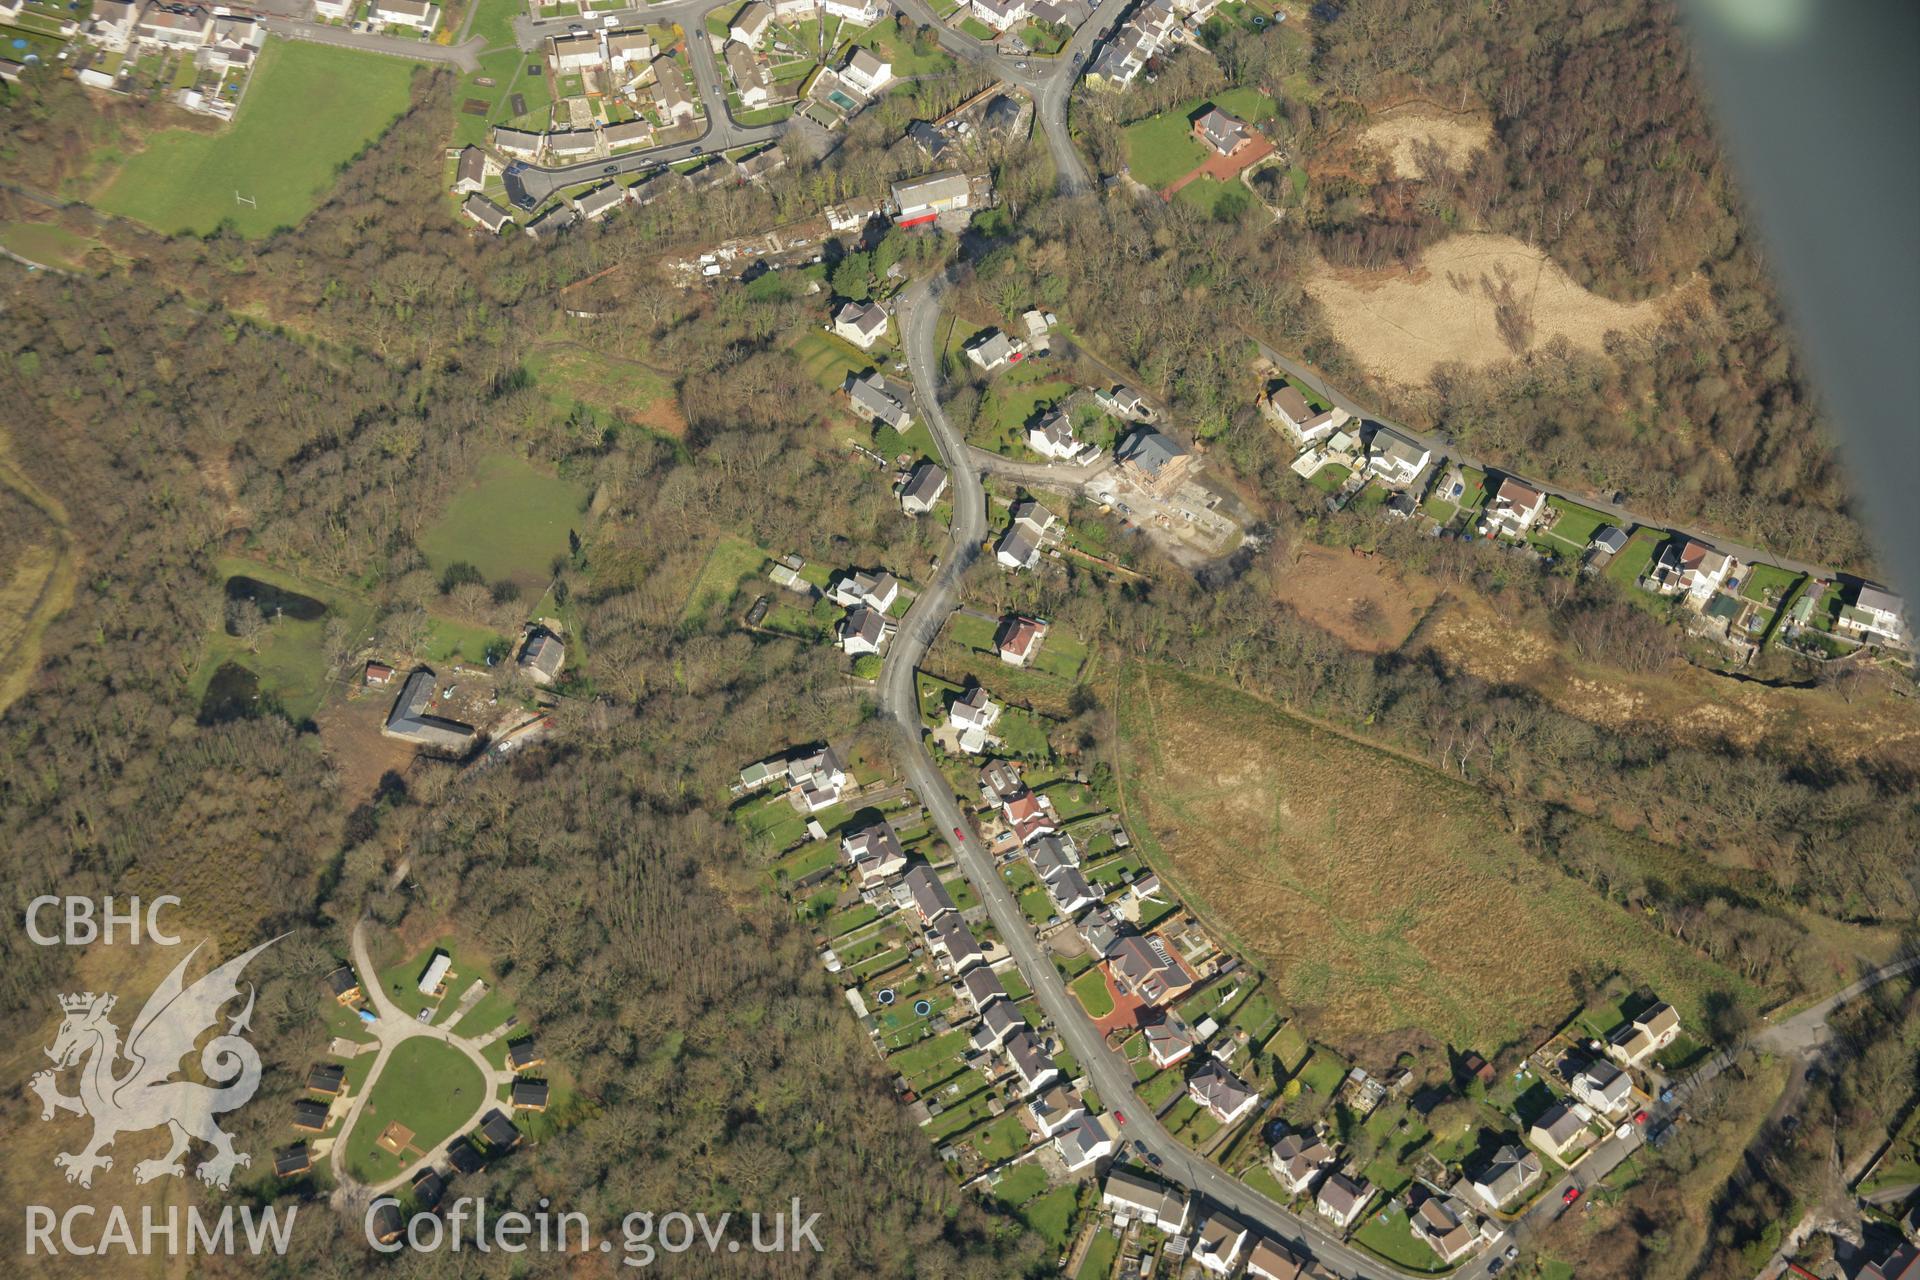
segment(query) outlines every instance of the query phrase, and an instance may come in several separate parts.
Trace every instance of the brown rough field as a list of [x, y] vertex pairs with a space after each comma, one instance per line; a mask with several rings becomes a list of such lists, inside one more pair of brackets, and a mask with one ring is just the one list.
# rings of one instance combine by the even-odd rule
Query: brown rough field
[[1582, 350], [1601, 351], [1608, 331], [1632, 331], [1656, 325], [1678, 299], [1703, 296], [1697, 281], [1640, 303], [1617, 303], [1583, 289], [1545, 255], [1517, 238], [1483, 233], [1453, 235], [1426, 250], [1411, 270], [1358, 271], [1318, 264], [1307, 281], [1308, 292], [1325, 307], [1335, 337], [1375, 376], [1410, 386], [1424, 385], [1437, 365], [1455, 360], [1477, 368], [1508, 359], [1514, 354], [1500, 335], [1490, 290], [1507, 281], [1532, 322], [1534, 347], [1560, 335]]
[[1293, 562], [1275, 575], [1274, 596], [1354, 649], [1377, 653], [1399, 648], [1439, 592], [1429, 580], [1416, 575], [1401, 575], [1389, 562], [1304, 542], [1295, 545]]
[[1362, 146], [1385, 154], [1399, 178], [1418, 179], [1423, 175], [1415, 157], [1416, 144], [1429, 140], [1437, 144], [1450, 164], [1463, 169], [1474, 151], [1485, 147], [1492, 134], [1490, 121], [1469, 116], [1449, 116], [1418, 107], [1411, 107], [1370, 124], [1361, 137]]
[[1323, 1038], [1342, 1046], [1409, 1028], [1488, 1053], [1557, 1025], [1578, 1006], [1568, 978], [1577, 971], [1596, 981], [1615, 970], [1656, 990], [1696, 1025], [1709, 992], [1756, 993], [1741, 980], [1535, 859], [1490, 819], [1481, 793], [1416, 764], [1304, 722], [1230, 689], [1160, 667], [1131, 667], [1113, 692], [1119, 712], [1125, 817], [1150, 850], [1157, 844], [1176, 884], [1256, 958], [1281, 993]]
[[383, 736], [380, 731], [398, 690], [393, 687], [355, 690], [349, 697], [330, 696], [314, 717], [327, 758], [340, 777], [340, 801], [349, 809], [373, 796], [382, 777], [390, 770], [405, 774], [414, 762], [416, 752], [408, 744]]

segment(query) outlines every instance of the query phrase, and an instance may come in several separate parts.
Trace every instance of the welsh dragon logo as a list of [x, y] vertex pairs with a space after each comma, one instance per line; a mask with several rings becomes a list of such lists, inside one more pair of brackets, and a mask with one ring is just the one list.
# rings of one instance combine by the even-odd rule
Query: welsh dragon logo
[[[109, 1018], [118, 997], [90, 992], [59, 998], [65, 1017], [48, 1055], [56, 1067], [36, 1073], [29, 1086], [41, 1098], [43, 1121], [65, 1110], [94, 1119], [93, 1138], [79, 1151], [53, 1157], [70, 1182], [89, 1188], [96, 1170], [112, 1168], [112, 1158], [104, 1153], [119, 1135], [165, 1126], [171, 1131], [171, 1147], [162, 1158], [139, 1161], [133, 1169], [136, 1183], [185, 1174], [185, 1155], [194, 1138], [212, 1146], [215, 1154], [196, 1165], [196, 1176], [213, 1187], [226, 1188], [236, 1168], [250, 1164], [251, 1156], [234, 1150], [231, 1137], [215, 1123], [215, 1115], [236, 1109], [251, 1099], [261, 1080], [261, 1061], [255, 1049], [239, 1034], [249, 1026], [256, 992], [248, 983], [245, 1005], [200, 1052], [200, 1069], [211, 1085], [174, 1078], [201, 1035], [219, 1022], [222, 1006], [240, 996], [239, 977], [249, 962], [277, 939], [272, 939], [216, 968], [187, 987], [182, 977], [199, 946], [194, 948], [148, 998], [122, 1045], [118, 1029]], [[78, 1097], [59, 1092], [58, 1073], [79, 1066]]]

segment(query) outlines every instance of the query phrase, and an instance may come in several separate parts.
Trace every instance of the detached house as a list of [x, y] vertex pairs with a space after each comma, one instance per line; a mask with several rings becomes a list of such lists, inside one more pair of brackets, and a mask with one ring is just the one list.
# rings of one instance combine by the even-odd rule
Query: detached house
[[1151, 428], [1141, 427], [1129, 434], [1117, 449], [1115, 456], [1127, 477], [1158, 498], [1167, 498], [1184, 482], [1192, 463], [1191, 454], [1164, 434]]
[[1187, 1082], [1188, 1096], [1198, 1105], [1205, 1108], [1222, 1126], [1230, 1126], [1248, 1115], [1259, 1104], [1259, 1095], [1216, 1061], [1208, 1060]]
[[1048, 630], [1047, 624], [1031, 618], [1013, 617], [1005, 620], [996, 636], [996, 649], [1001, 660], [1013, 666], [1025, 667], [1038, 652]]
[[[877, 421], [903, 432], [911, 425], [912, 416], [905, 403], [879, 375], [870, 373], [860, 377], [849, 374], [845, 387], [854, 409], [872, 421]], [[941, 471], [942, 489], [944, 489], [945, 473]]]
[[461, 150], [456, 171], [454, 190], [457, 194], [469, 194], [481, 192], [490, 168], [485, 152], [476, 146], [468, 145]]
[[462, 214], [490, 233], [495, 234], [512, 223], [511, 213], [483, 195], [475, 193], [468, 196], [461, 206]]
[[[993, 1002], [980, 1016], [980, 1024], [971, 1038], [972, 1047], [982, 1052], [1001, 1049], [1011, 1036], [1027, 1031], [1027, 1024], [1009, 1000]], [[969, 973], [980, 972], [977, 967]]]
[[929, 945], [934, 952], [945, 957], [952, 971], [957, 974], [982, 961], [985, 956], [976, 938], [957, 913], [947, 913], [929, 927], [927, 933]]
[[766, 74], [758, 59], [746, 44], [730, 43], [726, 46], [724, 57], [730, 77], [744, 107], [751, 109], [767, 105], [770, 99], [770, 88]]
[[972, 339], [964, 348], [968, 359], [987, 372], [992, 372], [1006, 365], [1019, 362], [1025, 356], [1025, 345], [998, 329], [990, 329]]
[[1003, 802], [1001, 816], [1022, 844], [1026, 844], [1042, 836], [1053, 834], [1057, 831], [1057, 817], [1049, 800], [1029, 790], [1025, 790]]
[[1077, 1172], [1092, 1165], [1102, 1158], [1111, 1154], [1114, 1148], [1113, 1140], [1096, 1120], [1083, 1112], [1066, 1126], [1054, 1139], [1054, 1144], [1069, 1172]]
[[1003, 1047], [1008, 1059], [1021, 1083], [1023, 1093], [1030, 1094], [1060, 1077], [1058, 1067], [1042, 1048], [1030, 1030], [1023, 1029], [1008, 1037]]
[[1366, 469], [1390, 487], [1401, 487], [1411, 484], [1426, 466], [1431, 457], [1431, 450], [1389, 427], [1380, 426], [1375, 428], [1368, 445]]
[[1428, 1195], [1408, 1217], [1413, 1233], [1428, 1244], [1444, 1264], [1451, 1265], [1471, 1251], [1477, 1239], [1477, 1228], [1471, 1212], [1463, 1202], [1452, 1196]]
[[1254, 136], [1250, 127], [1242, 120], [1216, 107], [1210, 106], [1194, 120], [1192, 126], [1193, 136], [1221, 156], [1231, 156], [1252, 145]]
[[1498, 1150], [1487, 1165], [1468, 1179], [1469, 1188], [1488, 1210], [1497, 1211], [1516, 1198], [1542, 1176], [1543, 1167], [1537, 1154], [1517, 1145], [1510, 1144]]
[[729, 27], [729, 35], [731, 39], [747, 46], [757, 46], [770, 28], [773, 18], [772, 10], [761, 0], [750, 0], [734, 15]]
[[897, 834], [888, 821], [883, 821], [842, 838], [842, 848], [849, 864], [860, 878], [863, 886], [872, 885], [901, 874], [906, 868], [906, 858]]
[[1603, 1059], [1590, 1062], [1570, 1077], [1570, 1085], [1574, 1097], [1600, 1114], [1619, 1115], [1632, 1104], [1632, 1090], [1631, 1081], [1624, 1071]]
[[890, 572], [869, 573], [863, 570], [852, 570], [840, 575], [830, 584], [827, 594], [830, 600], [844, 607], [864, 604], [882, 612], [890, 610], [899, 597], [899, 582]]
[[788, 778], [793, 786], [798, 808], [809, 813], [816, 813], [838, 802], [843, 791], [850, 779], [831, 747], [825, 747], [819, 751], [784, 762], [779, 767], [779, 774]]
[[879, 610], [861, 604], [850, 610], [837, 626], [836, 639], [843, 652], [856, 657], [880, 653], [886, 642], [894, 632], [895, 626]]
[[1003, 32], [1026, 19], [1030, 15], [1027, 0], [972, 0], [971, 7], [974, 15], [984, 24], [997, 32]]
[[1161, 937], [1129, 935], [1119, 939], [1109, 956], [1110, 971], [1119, 985], [1137, 998], [1150, 1005], [1159, 1005], [1182, 994], [1192, 987], [1194, 980]]
[[693, 121], [697, 114], [695, 102], [688, 90], [685, 72], [673, 58], [664, 56], [655, 59], [651, 64], [654, 76], [654, 103], [667, 126]]
[[1670, 595], [1684, 594], [1697, 604], [1704, 604], [1719, 590], [1738, 563], [1734, 558], [1692, 538], [1676, 535], [1663, 545], [1645, 580], [1645, 585], [1658, 593]]
[[1269, 1163], [1278, 1181], [1293, 1195], [1302, 1195], [1312, 1189], [1319, 1176], [1337, 1161], [1331, 1148], [1310, 1133], [1288, 1133], [1271, 1148]]
[[903, 880], [922, 926], [928, 925], [941, 916], [955, 910], [953, 900], [930, 867], [920, 865], [907, 872]]
[[1522, 537], [1532, 528], [1546, 507], [1546, 495], [1509, 476], [1504, 477], [1484, 512], [1482, 530], [1485, 536]]
[[1372, 1195], [1372, 1190], [1364, 1180], [1353, 1180], [1337, 1172], [1328, 1175], [1322, 1182], [1316, 1194], [1315, 1205], [1319, 1214], [1343, 1231], [1350, 1229], [1363, 1213]]
[[1318, 1280], [1321, 1274], [1311, 1262], [1277, 1241], [1263, 1237], [1249, 1250], [1245, 1273], [1256, 1280]]
[[559, 637], [544, 627], [536, 626], [529, 629], [517, 661], [518, 668], [533, 682], [542, 686], [552, 685], [558, 678], [565, 662], [565, 647]]
[[963, 697], [956, 700], [948, 709], [948, 726], [958, 732], [961, 749], [974, 754], [982, 753], [991, 742], [990, 731], [1001, 715], [1002, 708], [989, 697], [983, 687], [977, 685]]
[[848, 301], [835, 312], [833, 328], [835, 333], [865, 351], [869, 350], [886, 335], [888, 320], [887, 312], [876, 303], [861, 303]]
[[870, 97], [879, 93], [893, 79], [891, 62], [879, 56], [865, 47], [856, 45], [850, 51], [840, 71], [842, 80]]
[[948, 475], [940, 465], [926, 460], [917, 466], [901, 489], [900, 497], [903, 509], [910, 515], [922, 515], [932, 512], [948, 486]]
[[1045, 883], [1047, 892], [1062, 917], [1070, 919], [1084, 908], [1100, 901], [1100, 896], [1077, 869], [1065, 868]]
[[1056, 1084], [1029, 1100], [1025, 1106], [1040, 1135], [1047, 1138], [1053, 1138], [1086, 1113], [1078, 1097], [1064, 1086]]
[[1072, 425], [1066, 414], [1056, 408], [1045, 412], [1027, 426], [1027, 442], [1032, 449], [1043, 457], [1053, 460], [1064, 460], [1074, 458], [1084, 447], [1076, 440]]
[[1193, 1029], [1178, 1013], [1168, 1010], [1160, 1021], [1143, 1027], [1149, 1055], [1156, 1066], [1163, 1068], [1172, 1066], [1190, 1057], [1197, 1042]]
[[1214, 1209], [1202, 1225], [1193, 1246], [1192, 1257], [1206, 1270], [1216, 1275], [1224, 1276], [1229, 1274], [1237, 1263], [1248, 1236], [1248, 1228], [1236, 1218], [1222, 1210]]
[[1862, 583], [1855, 590], [1853, 602], [1842, 606], [1835, 624], [1836, 632], [1863, 642], [1879, 643], [1902, 648], [1909, 647], [1903, 602], [1899, 597], [1881, 588]]
[[1585, 1117], [1581, 1113], [1585, 1108], [1563, 1102], [1557, 1102], [1540, 1115], [1529, 1128], [1527, 1140], [1564, 1164], [1568, 1153], [1584, 1147], [1592, 1136]]
[[1622, 1065], [1631, 1068], [1640, 1066], [1674, 1041], [1681, 1029], [1677, 1012], [1667, 1003], [1657, 1003], [1613, 1032], [1608, 1038], [1607, 1053]]
[[1311, 445], [1329, 437], [1352, 418], [1345, 410], [1336, 409], [1315, 413], [1300, 390], [1290, 384], [1283, 385], [1261, 401], [1261, 409], [1266, 416], [1276, 421], [1301, 445]]

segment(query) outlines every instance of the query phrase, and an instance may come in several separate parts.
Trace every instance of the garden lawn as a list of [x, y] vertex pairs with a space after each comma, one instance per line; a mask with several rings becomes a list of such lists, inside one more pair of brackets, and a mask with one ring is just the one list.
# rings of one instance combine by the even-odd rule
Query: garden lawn
[[1405, 1209], [1395, 1200], [1371, 1215], [1354, 1233], [1354, 1242], [1383, 1259], [1406, 1270], [1418, 1272], [1436, 1272], [1443, 1269], [1438, 1257], [1426, 1243], [1412, 1234]]
[[[717, 540], [693, 586], [681, 614], [681, 623], [702, 626], [713, 623], [717, 611], [725, 608], [738, 594], [744, 583], [758, 576], [769, 558], [763, 550], [737, 535], [725, 534]], [[768, 582], [769, 594], [779, 590]]]
[[1578, 550], [1584, 550], [1590, 543], [1593, 535], [1599, 528], [1614, 522], [1602, 513], [1555, 496], [1549, 496], [1546, 504], [1560, 513], [1548, 536], [1567, 544]]
[[[347, 1139], [347, 1169], [364, 1182], [379, 1183], [399, 1174], [470, 1119], [486, 1092], [486, 1080], [477, 1066], [461, 1051], [437, 1039], [422, 1036], [408, 1039], [394, 1049], [376, 1082], [365, 1108]], [[382, 1132], [395, 1121], [414, 1131], [407, 1154], [396, 1157], [375, 1145]]]
[[1663, 537], [1659, 532], [1646, 528], [1636, 528], [1631, 534], [1627, 545], [1606, 567], [1605, 572], [1608, 577], [1625, 586], [1635, 586], [1646, 571]]
[[440, 519], [422, 533], [418, 543], [437, 573], [457, 561], [474, 565], [489, 583], [508, 578], [537, 595], [548, 583], [553, 558], [569, 553], [569, 533], [584, 528], [584, 494], [570, 482], [542, 471], [516, 455], [501, 453], [482, 458], [472, 483], [453, 497]]
[[1072, 991], [1090, 1017], [1097, 1019], [1104, 1018], [1113, 1012], [1115, 1006], [1111, 995], [1107, 988], [1105, 975], [1099, 968], [1091, 968], [1071, 984]]
[[[152, 136], [144, 150], [132, 156], [91, 203], [101, 210], [126, 216], [163, 232], [207, 234], [228, 221], [244, 236], [260, 237], [301, 222], [331, 189], [338, 170], [375, 138], [407, 107], [413, 66], [400, 58], [310, 43], [270, 40], [262, 51], [254, 77], [231, 128], [215, 133], [168, 129]], [[251, 206], [235, 203], [235, 191], [257, 202]]]

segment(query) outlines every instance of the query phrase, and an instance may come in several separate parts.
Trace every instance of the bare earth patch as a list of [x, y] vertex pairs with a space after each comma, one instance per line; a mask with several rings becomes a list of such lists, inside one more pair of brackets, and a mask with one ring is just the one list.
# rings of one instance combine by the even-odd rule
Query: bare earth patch
[[1491, 122], [1471, 117], [1454, 117], [1416, 111], [1408, 111], [1378, 121], [1368, 127], [1361, 138], [1362, 145], [1385, 153], [1397, 177], [1419, 180], [1423, 175], [1416, 156], [1419, 144], [1429, 141], [1437, 145], [1449, 164], [1457, 169], [1464, 169], [1472, 153], [1485, 147], [1492, 135]]
[[1425, 384], [1436, 366], [1451, 361], [1486, 367], [1516, 354], [1502, 335], [1497, 313], [1503, 295], [1530, 325], [1532, 347], [1561, 335], [1579, 349], [1601, 351], [1608, 331], [1635, 331], [1656, 325], [1678, 299], [1699, 292], [1695, 282], [1639, 303], [1617, 303], [1583, 289], [1544, 254], [1514, 237], [1476, 233], [1452, 236], [1427, 250], [1412, 270], [1363, 271], [1316, 265], [1307, 289], [1326, 309], [1335, 336], [1374, 375], [1410, 386]]
[[1303, 542], [1292, 564], [1275, 574], [1274, 595], [1321, 628], [1331, 632], [1350, 647], [1366, 652], [1386, 652], [1401, 646], [1420, 614], [1438, 594], [1426, 579], [1406, 580], [1383, 561]]

